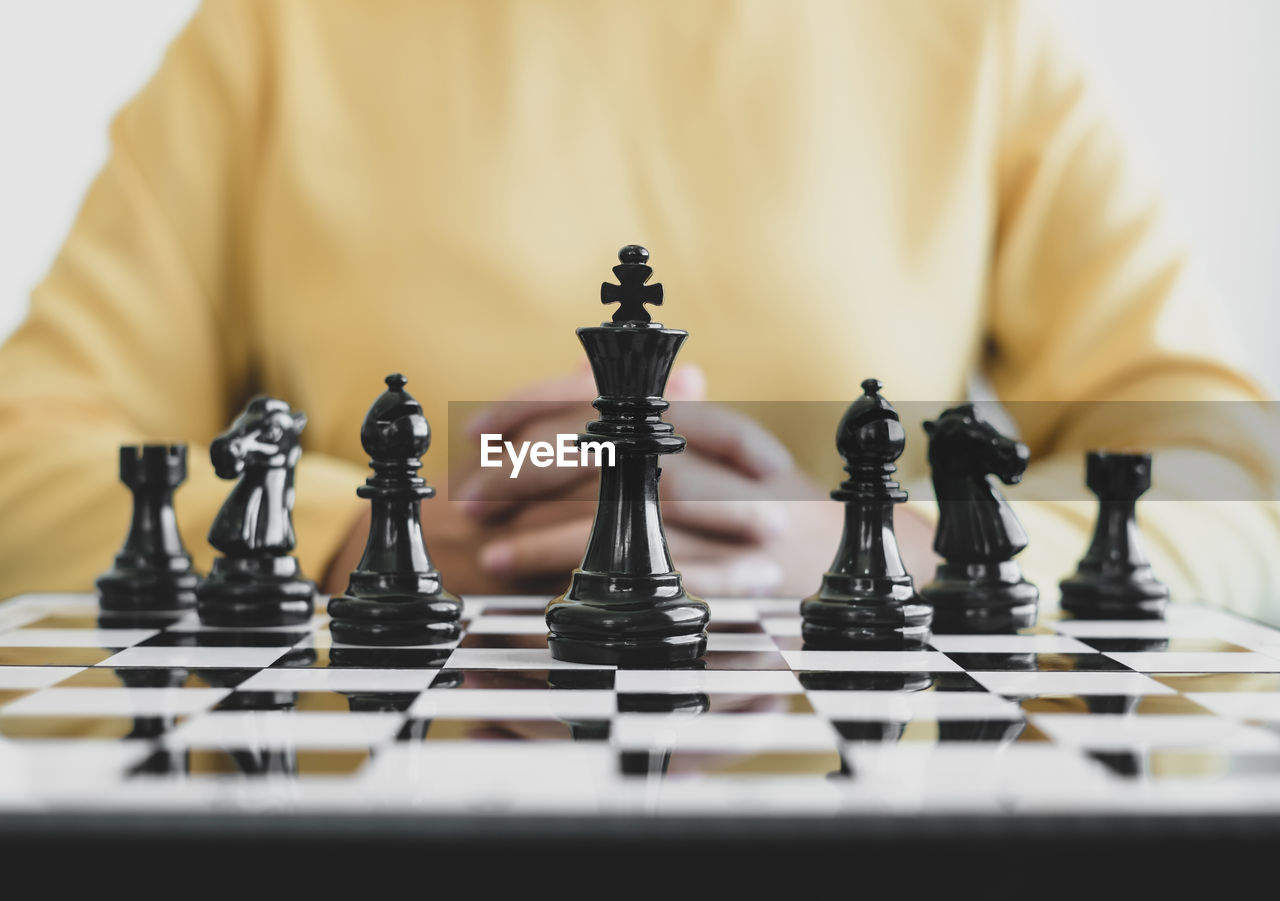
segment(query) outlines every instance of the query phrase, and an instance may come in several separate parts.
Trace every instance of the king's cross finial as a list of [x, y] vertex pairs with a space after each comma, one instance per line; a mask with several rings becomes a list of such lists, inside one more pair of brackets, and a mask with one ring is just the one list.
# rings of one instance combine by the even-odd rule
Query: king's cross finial
[[612, 322], [651, 322], [651, 317], [644, 304], [661, 305], [663, 301], [663, 289], [661, 284], [645, 285], [652, 274], [652, 268], [645, 264], [650, 256], [647, 249], [638, 245], [626, 245], [619, 252], [620, 264], [612, 269], [620, 284], [601, 283], [601, 300], [603, 304], [620, 303], [612, 318]]

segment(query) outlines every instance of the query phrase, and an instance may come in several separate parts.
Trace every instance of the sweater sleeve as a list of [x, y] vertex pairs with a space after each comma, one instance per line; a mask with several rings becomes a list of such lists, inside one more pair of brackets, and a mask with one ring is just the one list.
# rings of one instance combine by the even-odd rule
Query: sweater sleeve
[[[172, 44], [157, 74], [112, 122], [110, 158], [89, 190], [73, 227], [46, 277], [33, 292], [28, 317], [0, 350], [0, 579], [0, 598], [31, 590], [89, 591], [95, 576], [107, 568], [128, 527], [130, 498], [116, 471], [117, 447], [127, 442], [188, 441], [190, 479], [175, 496], [180, 529], [200, 568], [206, 571], [213, 555], [204, 538], [232, 483], [217, 480], [208, 461], [208, 445], [253, 391], [254, 354], [244, 277], [255, 155], [268, 102], [262, 29], [256, 26], [252, 5], [234, 0], [209, 0]], [[357, 515], [360, 466], [305, 452], [297, 472], [297, 551], [307, 575], [318, 579]]]
[[[1058, 579], [1070, 572], [1086, 546], [1096, 507], [1083, 487], [1083, 455], [1089, 449], [1152, 451], [1154, 486], [1139, 504], [1140, 518], [1157, 573], [1170, 584], [1176, 599], [1202, 599], [1267, 619], [1280, 615], [1280, 520], [1276, 508], [1275, 416], [1262, 391], [1245, 373], [1224, 325], [1220, 303], [1201, 279], [1155, 188], [1078, 64], [1032, 7], [1010, 4], [1001, 29], [1001, 129], [997, 169], [998, 215], [989, 298], [988, 348], [984, 372], [1033, 451], [1026, 483], [1010, 492], [1032, 539], [1023, 561], [1043, 577]], [[1057, 585], [1040, 585], [1049, 606], [1057, 602]]]

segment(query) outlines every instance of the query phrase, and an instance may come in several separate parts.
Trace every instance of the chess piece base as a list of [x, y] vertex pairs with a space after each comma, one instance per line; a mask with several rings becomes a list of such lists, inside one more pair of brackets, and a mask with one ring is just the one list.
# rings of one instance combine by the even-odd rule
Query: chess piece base
[[99, 577], [95, 582], [100, 602], [100, 609], [106, 612], [131, 614], [184, 612], [195, 607], [197, 587], [200, 583], [199, 576], [192, 570], [179, 571], [134, 569], [123, 569], [118, 567]]
[[197, 611], [202, 624], [218, 626], [256, 626], [287, 625], [307, 622], [313, 614], [316, 589], [314, 582], [301, 578], [297, 559], [290, 556], [250, 558], [218, 558], [209, 575], [197, 591]]
[[627, 668], [665, 667], [694, 661], [705, 653], [707, 641], [706, 635], [684, 635], [644, 641], [569, 638], [552, 632], [548, 637], [548, 646], [554, 659], [577, 663], [610, 665]]
[[[439, 578], [431, 573], [429, 578], [416, 574], [372, 574], [357, 573], [352, 576], [353, 587], [358, 588], [361, 596], [336, 596], [329, 601], [327, 610], [331, 618], [330, 631], [334, 640], [342, 643], [374, 646], [437, 644], [455, 640], [460, 636], [461, 599], [439, 587]], [[435, 590], [429, 594], [415, 593], [425, 581]], [[358, 578], [367, 584], [354, 585]]]
[[1010, 560], [994, 564], [943, 564], [939, 566], [935, 580], [920, 590], [921, 599], [933, 606], [933, 632], [949, 634], [1004, 634], [1035, 626], [1039, 592], [1036, 586], [1022, 578], [1019, 565]]
[[915, 593], [909, 576], [860, 579], [841, 577], [834, 578], [828, 574], [820, 591], [801, 602], [802, 634], [806, 647], [817, 649], [923, 649], [929, 638], [933, 611]]
[[1060, 583], [1062, 595], [1061, 606], [1064, 611], [1079, 619], [1163, 619], [1169, 600], [1169, 588], [1150, 574], [1148, 566], [1141, 571], [1120, 579], [1082, 571]]
[[580, 576], [587, 576], [580, 571], [566, 594], [552, 601], [547, 610], [548, 646], [554, 658], [570, 662], [636, 667], [662, 667], [692, 663], [705, 653], [707, 643], [706, 626], [709, 620], [709, 609], [705, 602], [682, 591], [674, 597], [661, 599], [594, 602], [574, 597]]

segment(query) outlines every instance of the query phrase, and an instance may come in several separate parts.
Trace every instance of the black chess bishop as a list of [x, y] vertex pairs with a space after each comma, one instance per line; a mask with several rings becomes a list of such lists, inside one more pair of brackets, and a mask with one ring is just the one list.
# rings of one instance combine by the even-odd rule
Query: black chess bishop
[[360, 562], [350, 576], [346, 592], [329, 600], [330, 630], [335, 642], [365, 645], [411, 645], [447, 642], [459, 637], [463, 602], [444, 588], [440, 574], [432, 563], [423, 538], [420, 517], [421, 502], [436, 493], [418, 474], [422, 457], [430, 445], [430, 427], [419, 402], [405, 390], [407, 379], [398, 373], [386, 376], [387, 389], [373, 402], [359, 433], [373, 473], [356, 493], [371, 502], [371, 516], [368, 540]]
[[173, 503], [173, 491], [185, 481], [187, 474], [187, 449], [185, 445], [132, 445], [119, 448], [119, 479], [131, 490], [133, 501], [131, 522], [123, 547], [115, 558], [113, 567], [95, 581], [103, 619], [124, 619], [137, 614], [180, 613], [195, 607], [199, 578], [179, 533]]
[[565, 593], [550, 602], [546, 614], [549, 650], [556, 659], [630, 667], [678, 665], [699, 658], [706, 650], [709, 615], [707, 604], [686, 592], [672, 562], [664, 533], [658, 496], [659, 456], [682, 451], [686, 443], [661, 416], [670, 404], [661, 397], [674, 359], [689, 333], [653, 322], [644, 304], [662, 304], [662, 285], [646, 285], [652, 273], [646, 248], [630, 244], [619, 251], [620, 264], [612, 269], [620, 284], [602, 284], [601, 302], [620, 304], [609, 322], [576, 330], [590, 363], [599, 394], [593, 404], [600, 414], [578, 437], [578, 442], [612, 442], [616, 464], [602, 466], [595, 519], [581, 566], [575, 570]]
[[1153, 574], [1136, 519], [1136, 502], [1151, 486], [1151, 455], [1146, 453], [1118, 453], [1091, 451], [1086, 456], [1086, 484], [1099, 500], [1099, 511], [1091, 543], [1075, 574], [1060, 583], [1062, 609], [1078, 618], [1131, 620], [1163, 618], [1170, 594], [1168, 587]]
[[934, 608], [933, 629], [934, 633], [1010, 633], [1036, 624], [1038, 589], [1024, 578], [1014, 557], [1028, 545], [1027, 534], [991, 477], [1011, 486], [1021, 480], [1030, 458], [1028, 446], [999, 433], [972, 403], [946, 409], [935, 421], [923, 423], [929, 438], [928, 457], [940, 515], [933, 548], [943, 559], [932, 582], [921, 589], [920, 594]]
[[261, 396], [252, 399], [234, 423], [211, 443], [210, 456], [218, 477], [238, 480], [215, 519], [209, 534], [209, 543], [222, 554], [197, 592], [197, 611], [203, 624], [222, 626], [265, 626], [307, 622], [313, 614], [316, 586], [302, 576], [297, 559], [290, 554], [296, 543], [292, 520], [295, 468], [301, 456], [300, 438], [307, 417], [279, 399]]
[[905, 432], [894, 407], [880, 395], [881, 383], [873, 378], [862, 382], [863, 394], [850, 405], [839, 425], [836, 442], [848, 476], [830, 496], [845, 505], [844, 531], [835, 558], [818, 591], [801, 602], [802, 634], [806, 647], [818, 649], [922, 649], [930, 636], [931, 609], [916, 593], [912, 579], [903, 566], [895, 536], [893, 516], [895, 506], [907, 500], [907, 494], [892, 477], [896, 461], [905, 448]]

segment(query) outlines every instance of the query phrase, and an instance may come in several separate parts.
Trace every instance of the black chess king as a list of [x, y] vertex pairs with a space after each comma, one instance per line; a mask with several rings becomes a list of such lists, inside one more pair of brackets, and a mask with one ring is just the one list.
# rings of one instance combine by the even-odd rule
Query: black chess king
[[674, 666], [695, 661], [706, 651], [709, 612], [706, 603], [684, 591], [680, 574], [673, 567], [663, 529], [658, 494], [660, 455], [680, 452], [687, 444], [661, 416], [669, 405], [662, 396], [673, 362], [689, 333], [653, 322], [644, 305], [662, 303], [662, 285], [646, 285], [652, 273], [645, 248], [630, 244], [619, 251], [620, 264], [612, 269], [620, 284], [602, 284], [601, 302], [619, 304], [610, 322], [576, 330], [592, 368], [599, 395], [593, 403], [601, 417], [588, 423], [578, 442], [613, 442], [616, 464], [602, 467], [595, 519], [581, 566], [573, 572], [568, 589], [547, 606], [548, 644], [552, 655], [559, 660], [631, 667]]
[[802, 636], [807, 649], [922, 649], [930, 637], [932, 610], [916, 593], [912, 579], [903, 566], [895, 536], [893, 518], [894, 506], [907, 500], [907, 494], [892, 477], [905, 446], [905, 432], [894, 407], [880, 395], [881, 383], [873, 378], [862, 382], [863, 394], [849, 406], [839, 425], [836, 442], [848, 476], [830, 495], [845, 506], [844, 531], [831, 568], [823, 575], [820, 590], [801, 602]]
[[432, 497], [435, 491], [417, 474], [430, 441], [429, 424], [418, 401], [405, 390], [407, 379], [394, 373], [385, 378], [387, 389], [372, 403], [359, 433], [373, 473], [356, 493], [372, 503], [368, 540], [361, 561], [350, 575], [346, 594], [332, 598], [328, 605], [333, 639], [346, 644], [377, 645], [411, 645], [447, 642], [459, 637], [462, 600], [445, 590], [425, 547], [420, 520], [421, 501]]

